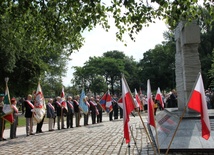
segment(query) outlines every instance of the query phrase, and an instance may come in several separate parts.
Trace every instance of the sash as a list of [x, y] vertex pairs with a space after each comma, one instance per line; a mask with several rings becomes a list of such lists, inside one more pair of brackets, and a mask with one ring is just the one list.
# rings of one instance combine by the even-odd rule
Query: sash
[[67, 101], [67, 102], [71, 109], [75, 108], [73, 106], [70, 102], [71, 101]]
[[96, 115], [99, 115], [99, 112], [97, 106], [96, 109]]
[[18, 109], [15, 105], [11, 105], [11, 106], [15, 112], [16, 113], [18, 113]]
[[57, 101], [56, 102], [61, 108], [61, 104]]
[[92, 101], [89, 102], [95, 107], [98, 105]]
[[74, 101], [78, 106], [79, 104], [75, 99]]
[[31, 108], [34, 109], [34, 106], [30, 101], [26, 100], [26, 101]]
[[86, 104], [88, 105], [89, 108], [90, 106], [90, 105], [86, 100]]
[[50, 103], [48, 103], [48, 106], [52, 109], [53, 109], [54, 112], [55, 110], [54, 106]]

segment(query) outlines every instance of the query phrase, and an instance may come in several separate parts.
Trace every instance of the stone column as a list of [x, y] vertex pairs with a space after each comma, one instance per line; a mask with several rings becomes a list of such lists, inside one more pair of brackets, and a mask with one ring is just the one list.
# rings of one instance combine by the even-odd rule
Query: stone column
[[195, 21], [191, 23], [181, 22], [180, 22], [176, 29], [175, 34], [176, 45], [175, 64], [176, 83], [176, 87], [178, 98], [178, 110], [183, 110], [187, 103], [190, 95], [195, 83], [197, 76], [201, 69], [201, 65], [200, 63], [198, 50], [198, 46], [200, 42], [200, 31], [199, 27]]

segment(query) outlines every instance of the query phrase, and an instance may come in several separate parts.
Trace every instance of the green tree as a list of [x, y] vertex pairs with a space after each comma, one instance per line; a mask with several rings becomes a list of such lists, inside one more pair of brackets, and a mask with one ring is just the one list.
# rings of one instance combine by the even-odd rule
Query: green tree
[[[0, 3], [0, 28], [0, 53], [4, 55], [1, 59], [1, 70], [0, 85], [3, 89], [4, 85], [3, 78], [8, 75], [12, 80], [12, 76], [21, 74], [18, 79], [24, 78], [24, 80], [17, 81], [23, 86], [20, 94], [24, 94], [32, 89], [36, 84], [39, 78], [44, 76], [46, 70], [50, 71], [49, 67], [49, 63], [45, 61], [47, 55], [51, 56], [55, 55], [66, 58], [73, 52], [77, 50], [83, 45], [84, 41], [81, 33], [85, 30], [92, 30], [96, 25], [100, 24], [104, 29], [108, 30], [110, 27], [108, 21], [109, 17], [113, 17], [118, 31], [116, 35], [119, 40], [123, 40], [123, 34], [128, 33], [133, 40], [135, 35], [144, 27], [155, 21], [156, 17], [166, 21], [171, 26], [172, 30], [180, 20], [185, 20], [189, 21], [199, 18], [197, 16], [203, 14], [202, 7], [198, 7], [198, 0], [178, 0], [174, 1], [154, 0], [150, 2], [146, 1], [124, 0], [124, 1], [119, 0], [107, 1], [104, 2], [99, 0], [82, 1], [76, 0], [69, 1], [53, 0], [2, 0]], [[213, 15], [214, 9], [212, 0], [203, 0], [203, 6], [210, 16], [210, 18], [204, 21], [208, 25], [214, 21]], [[58, 71], [60, 77], [63, 72]], [[24, 66], [19, 66], [20, 64], [24, 64], [28, 64]], [[16, 86], [12, 91], [17, 88], [20, 86]], [[14, 85], [15, 81], [11, 81]]]
[[[136, 84], [137, 85], [139, 79], [137, 75], [137, 64], [132, 57], [127, 57], [123, 52], [117, 51], [109, 51], [104, 53], [102, 57], [91, 57], [90, 56], [89, 61], [85, 62], [85, 63], [83, 67], [75, 67], [74, 79], [71, 81], [75, 81], [77, 83], [78, 79], [81, 79], [83, 76], [85, 81], [88, 81], [88, 87], [93, 89], [93, 91], [96, 86], [93, 85], [97, 83], [95, 79], [100, 76], [104, 78], [105, 80], [104, 87], [106, 83], [106, 85], [110, 87], [109, 88], [112, 94], [116, 94], [115, 93], [119, 94], [121, 93], [120, 86], [121, 73], [125, 74], [128, 77], [129, 81], [130, 85], [131, 83], [133, 90]], [[94, 92], [97, 93], [99, 92]]]
[[144, 56], [142, 60], [141, 59], [138, 65], [140, 69], [140, 73], [139, 73], [142, 78], [142, 82], [143, 88], [141, 89], [145, 90], [147, 81], [149, 78], [151, 84], [152, 90], [157, 90], [158, 86], [159, 87], [163, 90], [169, 90], [173, 88], [175, 88], [175, 64], [174, 66], [175, 58], [175, 45], [174, 43], [169, 41], [170, 42], [166, 42], [161, 45], [156, 45], [154, 49], [150, 49], [150, 50], [144, 53]]

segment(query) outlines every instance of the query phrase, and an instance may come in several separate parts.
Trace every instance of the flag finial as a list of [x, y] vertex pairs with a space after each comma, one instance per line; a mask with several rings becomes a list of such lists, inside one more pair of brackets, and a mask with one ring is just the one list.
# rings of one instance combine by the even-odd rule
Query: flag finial
[[9, 77], [5, 77], [5, 82], [8, 83], [9, 79]]

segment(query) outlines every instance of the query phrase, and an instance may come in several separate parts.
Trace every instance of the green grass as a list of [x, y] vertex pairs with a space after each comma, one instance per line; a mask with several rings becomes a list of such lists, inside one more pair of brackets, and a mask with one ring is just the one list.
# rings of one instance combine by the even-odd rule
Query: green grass
[[[26, 117], [25, 119], [24, 115], [19, 115], [18, 118], [18, 127], [22, 127], [26, 126]], [[10, 129], [10, 124], [7, 120], [6, 123], [5, 127], [6, 129]], [[47, 123], [48, 119], [46, 118], [45, 117], [44, 123]], [[34, 121], [34, 125], [37, 124], [35, 120]]]

